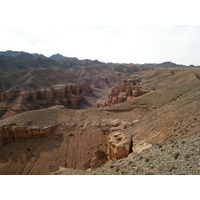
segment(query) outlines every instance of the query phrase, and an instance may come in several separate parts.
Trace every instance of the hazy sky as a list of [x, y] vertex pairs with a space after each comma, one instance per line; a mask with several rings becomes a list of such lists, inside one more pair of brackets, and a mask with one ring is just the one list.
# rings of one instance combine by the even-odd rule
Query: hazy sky
[[[1, 3], [1, 11], [0, 15], [1, 19], [0, 34], [0, 51], [11, 50], [24, 51], [32, 53], [40, 53], [48, 56], [57, 53], [70, 57], [76, 57], [80, 59], [98, 59], [99, 61], [129, 63], [160, 63], [166, 61], [171, 61], [180, 64], [188, 64], [200, 65], [200, 26], [188, 25], [174, 25], [175, 18], [170, 20], [170, 26], [167, 20], [174, 12], [173, 7], [167, 4], [165, 6], [167, 11], [155, 8], [149, 11], [149, 2], [140, 0], [136, 6], [129, 2], [136, 2], [123, 0], [123, 5], [118, 1], [87, 1], [80, 1], [75, 0], [71, 1], [66, 1], [58, 0], [54, 1], [38, 0], [33, 1], [31, 0], [7, 0]], [[163, 11], [166, 17], [162, 18], [164, 23], [157, 23]], [[155, 23], [149, 23], [148, 18], [154, 19]], [[186, 4], [186, 8], [182, 7], [181, 12], [188, 8]], [[141, 8], [143, 12], [139, 12], [137, 8]], [[73, 24], [86, 24], [84, 25], [71, 25]], [[103, 24], [115, 24], [113, 25], [101, 25]], [[160, 1], [153, 1], [159, 4]], [[166, 24], [164, 25], [154, 25], [156, 24]]]

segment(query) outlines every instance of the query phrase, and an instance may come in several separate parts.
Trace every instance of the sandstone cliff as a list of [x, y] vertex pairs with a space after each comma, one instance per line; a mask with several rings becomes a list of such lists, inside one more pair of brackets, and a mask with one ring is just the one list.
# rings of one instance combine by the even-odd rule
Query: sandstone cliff
[[23, 112], [28, 110], [32, 110], [44, 108], [47, 108], [54, 105], [63, 105], [67, 108], [78, 109], [79, 105], [84, 98], [84, 95], [92, 93], [92, 91], [89, 83], [85, 81], [80, 84], [64, 84], [56, 85], [51, 88], [47, 88], [41, 89], [37, 91], [31, 91], [11, 92], [7, 91], [3, 92], [0, 93], [0, 106], [3, 117], [0, 118], [5, 118], [13, 115], [17, 113]]
[[46, 136], [51, 133], [57, 126], [58, 125], [51, 125], [44, 127], [39, 127], [21, 126], [10, 125], [8, 126], [4, 126], [0, 127], [0, 147], [1, 147], [9, 143], [17, 141], [23, 141], [27, 139], [38, 138]]
[[139, 80], [134, 80], [130, 79], [128, 80], [121, 80], [123, 81], [119, 83], [118, 86], [114, 87], [110, 90], [110, 93], [108, 97], [108, 100], [101, 104], [98, 103], [93, 106], [97, 108], [102, 107], [117, 104], [127, 101], [133, 98], [133, 97], [137, 97], [147, 93], [150, 91], [146, 90], [142, 90], [142, 86], [140, 84], [141, 81]]
[[[22, 113], [13, 117], [2, 120], [0, 124], [0, 139], [1, 155], [9, 153], [9, 161], [6, 163], [3, 162], [3, 155], [0, 159], [0, 174], [14, 174], [18, 173], [23, 174], [41, 174], [41, 173], [58, 170], [59, 166], [70, 168], [85, 169], [93, 169], [101, 166], [107, 163], [127, 156], [131, 151], [131, 137], [128, 137], [122, 133], [118, 132], [132, 126], [130, 123], [117, 119], [109, 118], [105, 120], [101, 120], [91, 119], [90, 121], [82, 119], [82, 110], [68, 110], [57, 106], [50, 108], [36, 111], [32, 111], [29, 113]], [[11, 159], [17, 159], [15, 163], [16, 167], [9, 168], [8, 165], [13, 165]], [[47, 125], [49, 119], [57, 121], [53, 125]], [[120, 137], [116, 137], [116, 135], [120, 135]], [[33, 169], [29, 169], [31, 165]], [[17, 149], [17, 155], [15, 154]], [[34, 121], [29, 120], [34, 119]]]

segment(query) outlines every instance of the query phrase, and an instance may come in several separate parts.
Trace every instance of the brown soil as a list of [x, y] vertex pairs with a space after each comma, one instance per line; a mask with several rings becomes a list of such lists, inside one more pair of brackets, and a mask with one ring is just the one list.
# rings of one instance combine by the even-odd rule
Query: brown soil
[[164, 175], [192, 175], [197, 174], [195, 175], [200, 175], [200, 134], [197, 135], [178, 140], [166, 145], [158, 145], [155, 147], [145, 150], [139, 154], [133, 155], [131, 154], [126, 158], [121, 159], [108, 164], [103, 166], [104, 167], [97, 168], [93, 170], [77, 170], [71, 169], [61, 168], [53, 175], [73, 175], [77, 174], [82, 175]]
[[[150, 92], [142, 96], [134, 98], [129, 101], [119, 104], [98, 109], [70, 110], [59, 106], [55, 106], [47, 109], [25, 112], [0, 121], [0, 127], [12, 126], [37, 127], [43, 127], [54, 124], [58, 125], [56, 129], [47, 136], [27, 140], [8, 143], [1, 148], [0, 157], [0, 174], [46, 174], [57, 171], [55, 174], [199, 174], [199, 152], [198, 147], [199, 143], [200, 107], [200, 81], [199, 83], [200, 71], [197, 69], [160, 69], [154, 70], [138, 72], [137, 76], [142, 80], [141, 85]], [[127, 140], [131, 140], [131, 147], [129, 156], [113, 162], [109, 160], [99, 163], [100, 168], [84, 171], [91, 168], [91, 163], [96, 159], [95, 154], [99, 149], [107, 154], [108, 138], [112, 131], [122, 133]], [[116, 120], [126, 125], [116, 127], [110, 123]], [[79, 170], [67, 170], [62, 168], [71, 168]]]

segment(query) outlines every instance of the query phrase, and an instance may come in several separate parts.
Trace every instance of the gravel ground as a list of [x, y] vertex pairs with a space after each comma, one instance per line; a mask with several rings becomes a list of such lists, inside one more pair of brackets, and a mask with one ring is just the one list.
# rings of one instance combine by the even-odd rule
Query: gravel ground
[[126, 158], [121, 159], [106, 165], [102, 167], [91, 170], [83, 171], [85, 170], [61, 169], [53, 174], [59, 175], [58, 174], [62, 175], [66, 174], [71, 175], [75, 174], [84, 175], [200, 175], [200, 134], [197, 135], [191, 136], [174, 142], [169, 144], [163, 145], [158, 145], [154, 147], [148, 149], [136, 155], [130, 155]]

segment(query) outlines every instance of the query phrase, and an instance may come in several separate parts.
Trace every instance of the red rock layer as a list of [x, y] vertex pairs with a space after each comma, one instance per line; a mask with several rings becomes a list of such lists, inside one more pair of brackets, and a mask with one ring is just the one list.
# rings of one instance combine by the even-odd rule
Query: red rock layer
[[123, 81], [119, 83], [118, 86], [115, 87], [111, 89], [111, 93], [109, 94], [108, 99], [105, 103], [101, 104], [96, 104], [95, 107], [102, 107], [110, 105], [118, 104], [129, 100], [133, 98], [133, 97], [137, 97], [147, 93], [150, 91], [142, 90], [141, 89], [140, 82], [142, 81], [138, 80], [134, 80], [128, 79], [130, 80], [121, 80]]
[[[48, 88], [42, 89], [38, 91], [32, 91], [10, 92], [7, 91], [0, 93], [0, 113], [3, 118], [12, 116], [13, 115], [21, 112], [43, 108], [47, 108], [52, 106], [55, 105], [63, 105], [68, 108], [77, 109], [79, 105], [84, 98], [84, 94], [92, 93], [89, 82], [84, 82], [80, 84], [66, 84], [56, 85], [51, 88]], [[2, 116], [7, 113], [8, 116]]]

